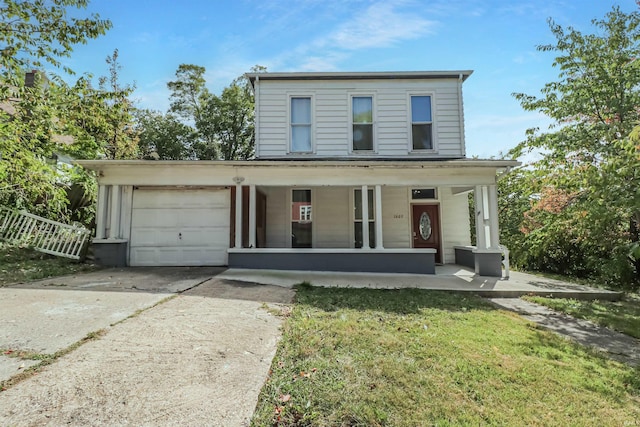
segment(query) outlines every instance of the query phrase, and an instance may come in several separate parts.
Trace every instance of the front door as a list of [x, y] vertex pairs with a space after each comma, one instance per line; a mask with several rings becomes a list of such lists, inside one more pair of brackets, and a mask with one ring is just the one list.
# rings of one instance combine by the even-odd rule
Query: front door
[[414, 248], [431, 248], [437, 251], [435, 258], [436, 263], [442, 263], [442, 259], [440, 243], [439, 205], [423, 205], [417, 204], [412, 206], [412, 235]]

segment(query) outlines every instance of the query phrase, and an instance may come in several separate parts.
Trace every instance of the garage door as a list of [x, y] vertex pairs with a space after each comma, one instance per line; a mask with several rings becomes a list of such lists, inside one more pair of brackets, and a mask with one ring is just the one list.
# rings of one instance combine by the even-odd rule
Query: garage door
[[133, 193], [132, 218], [130, 248], [130, 266], [207, 266], [226, 265], [230, 231], [230, 195], [227, 189], [141, 189], [136, 188]]

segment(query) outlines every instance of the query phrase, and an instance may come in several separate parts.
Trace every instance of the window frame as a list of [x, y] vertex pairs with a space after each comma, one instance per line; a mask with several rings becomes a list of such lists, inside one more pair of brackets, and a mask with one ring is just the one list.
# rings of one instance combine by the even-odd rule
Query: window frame
[[[294, 222], [306, 224], [310, 224], [311, 242], [311, 246], [308, 248], [313, 248], [316, 246], [315, 235], [315, 224], [313, 220], [313, 206], [315, 202], [315, 191], [310, 187], [295, 187], [289, 188], [288, 195], [288, 226], [290, 238], [287, 239], [287, 247], [295, 249], [295, 248], [299, 248], [303, 249], [308, 247], [294, 247], [292, 242], [293, 230], [293, 224]], [[298, 221], [294, 221], [293, 215], [294, 197], [293, 198], [294, 191], [310, 191], [311, 209], [311, 216], [309, 220], [303, 220], [301, 217]], [[303, 213], [300, 210], [299, 213]]]
[[[287, 119], [288, 129], [287, 127], [288, 135], [288, 147], [287, 152], [294, 155], [303, 154], [311, 154], [315, 153], [315, 102], [313, 94], [309, 93], [295, 92], [297, 93], [289, 93], [287, 100]], [[292, 99], [309, 99], [310, 105], [310, 123], [306, 124], [294, 124], [292, 120]], [[310, 131], [310, 146], [309, 150], [293, 150], [293, 130], [294, 126], [308, 126]]]
[[[408, 153], [437, 153], [436, 123], [434, 119], [436, 115], [435, 106], [435, 94], [432, 92], [407, 92], [407, 117], [408, 139]], [[430, 97], [431, 117], [431, 122], [413, 122], [412, 97]], [[431, 124], [431, 136], [432, 148], [417, 149], [413, 147], [413, 124], [419, 125], [422, 124]]]
[[[376, 209], [375, 196], [376, 196], [375, 189], [369, 187], [368, 192], [368, 201], [370, 205], [372, 205], [368, 212], [370, 217], [368, 220], [369, 232], [370, 236], [369, 243], [370, 249], [374, 249], [376, 244], [375, 239]], [[361, 199], [361, 197], [357, 197], [356, 193], [362, 191], [362, 188], [352, 188], [351, 194], [352, 208], [351, 222], [352, 226], [351, 236], [352, 248], [357, 249], [363, 249], [362, 247], [358, 248], [356, 245], [356, 231], [359, 226], [362, 229], [361, 223], [365, 220], [362, 218], [356, 218], [356, 201]], [[371, 229], [373, 224], [373, 234]]]
[[[376, 154], [378, 150], [377, 143], [377, 125], [376, 94], [371, 92], [349, 92], [348, 97], [349, 116], [348, 121], [348, 136], [349, 154], [368, 155]], [[354, 149], [353, 133], [354, 121], [353, 102], [354, 98], [371, 98], [372, 112], [371, 132], [372, 134], [372, 148], [365, 150], [358, 150]], [[361, 123], [365, 125], [369, 123]]]

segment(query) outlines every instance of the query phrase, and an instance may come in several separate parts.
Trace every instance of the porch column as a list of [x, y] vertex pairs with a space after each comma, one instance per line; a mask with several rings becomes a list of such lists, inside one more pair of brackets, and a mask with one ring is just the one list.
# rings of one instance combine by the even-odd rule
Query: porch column
[[363, 185], [361, 190], [362, 216], [362, 249], [370, 249], [369, 234], [369, 228], [368, 197], [368, 185]]
[[489, 224], [490, 235], [489, 244], [490, 248], [494, 249], [498, 249], [499, 245], [499, 231], [498, 210], [497, 185], [490, 185], [487, 187], [488, 191]]
[[249, 248], [256, 248], [256, 186], [252, 184], [249, 187], [249, 207], [248, 205], [249, 213]]
[[375, 249], [384, 249], [383, 244], [383, 239], [382, 216], [382, 204], [381, 189], [381, 185], [376, 185], [375, 188], [375, 244], [376, 242]]
[[242, 248], [242, 185], [238, 183], [235, 187], [236, 188], [235, 193], [236, 197], [235, 204], [235, 248]]
[[99, 185], [98, 191], [98, 195], [96, 217], [96, 232], [95, 239], [104, 239], [106, 232], [106, 214], [108, 195], [108, 188], [104, 185]]
[[111, 185], [110, 204], [110, 225], [108, 239], [116, 239], [120, 237], [120, 185]]
[[485, 231], [485, 218], [486, 214], [485, 207], [484, 186], [478, 186], [475, 186], [474, 193], [475, 210], [476, 232], [476, 247], [479, 249], [485, 249], [488, 247], [487, 242], [487, 237]]

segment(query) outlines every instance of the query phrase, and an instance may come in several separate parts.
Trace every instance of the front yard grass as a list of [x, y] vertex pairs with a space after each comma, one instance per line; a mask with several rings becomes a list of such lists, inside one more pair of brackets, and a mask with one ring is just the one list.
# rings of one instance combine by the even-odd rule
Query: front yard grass
[[546, 306], [556, 311], [570, 315], [574, 317], [588, 320], [594, 323], [640, 339], [640, 295], [634, 294], [626, 294], [622, 300], [618, 301], [584, 301], [572, 299], [558, 298], [548, 298], [529, 296], [523, 298], [529, 301]]
[[52, 277], [67, 275], [82, 271], [90, 271], [98, 268], [94, 265], [80, 262], [68, 259], [51, 256], [26, 247], [10, 245], [4, 243], [0, 243], [0, 287], [15, 283], [20, 283]]
[[594, 352], [542, 330], [513, 313], [498, 310], [480, 298], [466, 295], [416, 290], [382, 290], [318, 288], [302, 285], [298, 287], [295, 305], [283, 327], [283, 335], [268, 379], [262, 390], [252, 422], [252, 426], [368, 426], [489, 425], [629, 425], [640, 420], [640, 371], [599, 356]]

